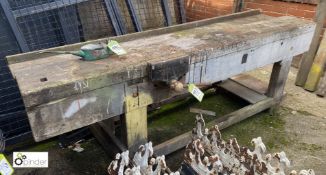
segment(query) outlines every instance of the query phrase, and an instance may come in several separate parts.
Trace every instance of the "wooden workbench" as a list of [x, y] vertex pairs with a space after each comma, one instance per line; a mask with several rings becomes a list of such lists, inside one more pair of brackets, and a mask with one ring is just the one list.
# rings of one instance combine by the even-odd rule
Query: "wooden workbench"
[[[40, 54], [35, 52], [7, 57], [10, 69], [17, 81], [24, 101], [35, 140], [40, 141], [116, 116], [125, 114], [126, 133], [126, 141], [129, 148], [147, 140], [147, 106], [178, 95], [166, 86], [159, 86], [151, 82], [160, 80], [168, 84], [171, 79], [178, 79], [184, 83], [209, 84], [225, 80], [232, 76], [270, 64], [275, 64], [267, 94], [271, 102], [265, 104], [264, 108], [270, 108], [280, 101], [291, 62], [293, 56], [301, 54], [308, 50], [315, 27], [315, 23], [293, 17], [271, 17], [263, 15], [258, 11], [250, 11], [166, 28], [120, 36], [112, 38], [120, 42], [129, 54], [122, 56], [112, 56], [107, 59], [90, 62], [83, 61], [72, 55], [52, 55]], [[54, 48], [48, 50], [78, 50], [83, 43]], [[102, 39], [86, 43], [106, 42], [106, 39]]]

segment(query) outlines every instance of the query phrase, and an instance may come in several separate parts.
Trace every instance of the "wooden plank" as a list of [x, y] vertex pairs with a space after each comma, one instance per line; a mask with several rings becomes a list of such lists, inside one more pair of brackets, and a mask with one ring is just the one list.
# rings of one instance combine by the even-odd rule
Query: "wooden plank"
[[320, 0], [320, 2], [317, 7], [316, 14], [314, 20], [317, 24], [313, 38], [310, 47], [309, 51], [304, 54], [296, 80], [295, 84], [298, 86], [304, 86], [306, 82], [308, 75], [314, 60], [319, 44], [320, 39], [320, 35], [322, 34], [324, 22], [326, 19], [326, 0]]
[[236, 13], [242, 11], [243, 6], [244, 2], [243, 0], [234, 0], [233, 3], [233, 13]]
[[116, 146], [115, 148], [114, 144], [110, 143], [109, 139], [110, 139], [102, 129], [99, 124], [92, 124], [94, 125], [90, 125], [89, 128], [92, 133], [97, 140], [102, 146], [105, 152], [111, 157], [115, 157], [115, 154], [120, 153], [120, 151]]
[[316, 55], [312, 66], [308, 75], [307, 81], [306, 82], [304, 88], [309, 91], [315, 91], [317, 87], [319, 81], [324, 71], [325, 66], [326, 62], [326, 32], [324, 32], [324, 34], [318, 50]]
[[286, 82], [291, 65], [292, 59], [291, 57], [290, 59], [281, 61], [276, 63], [274, 63], [273, 68], [270, 79], [268, 90], [266, 95], [273, 98], [278, 102], [271, 110], [272, 113], [276, 112], [282, 99]]
[[80, 128], [109, 118], [123, 114], [124, 112], [123, 105], [124, 107], [125, 88], [123, 83], [108, 87], [96, 90], [86, 94], [82, 94], [78, 95], [74, 98], [61, 100], [51, 104], [44, 105], [41, 107], [34, 109], [28, 108], [28, 116], [35, 141], [40, 141], [63, 133], [68, 132], [74, 129]]
[[115, 130], [114, 123], [114, 118], [111, 118], [100, 122], [98, 122], [98, 126], [100, 126], [103, 130], [110, 138], [111, 141], [119, 148], [120, 152], [126, 151], [127, 149], [127, 148], [124, 143], [121, 142], [120, 139], [118, 139], [115, 135], [115, 133], [114, 128]]
[[[219, 118], [207, 123], [207, 128], [211, 127], [217, 124], [221, 130], [226, 128], [232, 125], [240, 122], [250, 117], [271, 107], [276, 103], [272, 98], [267, 98], [257, 103], [249, 105], [236, 111]], [[174, 138], [164, 142], [154, 147], [154, 152], [158, 155], [167, 155], [180, 149], [186, 146], [191, 140], [191, 131], [187, 132]]]
[[266, 83], [252, 76], [245, 74], [240, 74], [235, 76], [231, 78], [229, 78], [244, 86], [254, 91], [255, 91], [260, 94], [265, 94], [267, 92], [268, 86]]
[[192, 113], [203, 114], [210, 116], [214, 116], [215, 117], [216, 116], [216, 112], [211, 111], [207, 110], [205, 110], [197, 108], [190, 108], [190, 112]]
[[132, 152], [134, 152], [137, 150], [138, 146], [146, 143], [148, 135], [147, 130], [147, 107], [143, 107], [129, 112], [128, 111], [125, 115], [126, 133], [127, 134], [126, 141], [128, 149]]
[[321, 80], [319, 84], [319, 85], [317, 93], [318, 96], [323, 97], [326, 95], [326, 73], [324, 73], [324, 75]]
[[227, 80], [218, 85], [218, 86], [230, 92], [243, 99], [252, 104], [256, 103], [267, 98], [265, 95], [260, 94], [255, 91], [232, 80]]
[[140, 145], [147, 143], [148, 132], [147, 127], [147, 105], [153, 102], [151, 97], [141, 93], [131, 96], [127, 96], [125, 100], [125, 109], [126, 111], [124, 119], [126, 137], [126, 143], [129, 151], [132, 153], [136, 151]]

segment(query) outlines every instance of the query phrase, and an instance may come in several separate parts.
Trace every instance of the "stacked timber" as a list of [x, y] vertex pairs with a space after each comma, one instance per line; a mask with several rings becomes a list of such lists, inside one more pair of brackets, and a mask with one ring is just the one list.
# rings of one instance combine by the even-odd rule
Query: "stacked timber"
[[[178, 175], [178, 174], [185, 175], [285, 175], [286, 170], [290, 167], [290, 161], [287, 157], [285, 152], [282, 151], [274, 154], [266, 153], [266, 147], [261, 137], [254, 138], [250, 141], [254, 145], [254, 149], [240, 146], [235, 137], [227, 141], [222, 139], [222, 135], [217, 125], [209, 129], [205, 127], [205, 122], [202, 115], [200, 114], [196, 116], [196, 126], [193, 130], [192, 135], [192, 139], [186, 147], [183, 157], [183, 161], [180, 168], [177, 172], [171, 172], [167, 166], [165, 160], [165, 156], [153, 157], [153, 150], [151, 142], [140, 146], [138, 151], [135, 154], [132, 160], [129, 160], [129, 150], [116, 155], [116, 159], [112, 161], [108, 168], [109, 175], [122, 175], [126, 174], [131, 175], [139, 174], [150, 175], [159, 175], [163, 174]], [[316, 175], [312, 169], [307, 170], [302, 170], [298, 173], [294, 170], [291, 171], [289, 175]]]

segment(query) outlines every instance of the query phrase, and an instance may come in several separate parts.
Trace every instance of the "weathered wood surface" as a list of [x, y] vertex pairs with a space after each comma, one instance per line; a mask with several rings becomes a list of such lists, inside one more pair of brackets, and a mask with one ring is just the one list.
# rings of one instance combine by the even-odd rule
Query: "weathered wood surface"
[[[312, 22], [292, 17], [286, 17], [274, 18], [259, 14], [254, 11], [217, 18], [161, 29], [113, 38], [118, 40], [128, 53], [122, 57], [112, 56], [108, 59], [91, 62], [80, 61], [77, 57], [69, 55], [60, 55], [48, 57], [44, 57], [40, 54], [32, 53], [9, 57], [10, 68], [18, 83], [24, 100], [35, 140], [39, 141], [124, 113], [125, 98], [133, 96], [141, 102], [141, 97], [134, 95], [143, 93], [152, 98], [152, 102], [158, 102], [178, 94], [170, 91], [168, 87], [157, 87], [147, 80], [148, 76], [148, 64], [154, 62], [165, 62], [182, 59], [189, 57], [189, 70], [182, 79], [184, 83], [211, 84], [228, 78], [232, 76], [289, 58], [302, 53], [308, 50], [315, 26]], [[71, 50], [76, 49], [82, 44], [76, 44], [70, 46], [62, 47], [52, 50]]]
[[202, 114], [210, 116], [214, 116], [215, 117], [216, 116], [216, 112], [202, 109], [196, 108], [190, 108], [190, 112], [193, 113]]
[[324, 75], [321, 79], [319, 83], [318, 89], [316, 93], [317, 93], [317, 95], [321, 97], [325, 97], [326, 93], [326, 73], [324, 73]]
[[268, 84], [267, 84], [260, 80], [256, 78], [246, 74], [239, 74], [241, 75], [237, 75], [231, 78], [234, 82], [235, 81], [240, 84], [260, 94], [266, 94], [268, 88]]
[[266, 96], [258, 93], [256, 91], [249, 88], [233, 80], [227, 80], [229, 81], [222, 82], [219, 86], [228, 91], [243, 99], [252, 104], [256, 103], [266, 98]]
[[[151, 96], [141, 93], [137, 93], [132, 96], [130, 96], [126, 97], [125, 102], [125, 122], [126, 136], [126, 141], [128, 149], [132, 152], [136, 152], [136, 149], [137, 151], [139, 145], [147, 143], [148, 132], [147, 129], [147, 107], [148, 105], [153, 103]], [[141, 96], [137, 98], [134, 97], [137, 96]]]
[[315, 22], [317, 23], [316, 26], [314, 34], [309, 50], [303, 56], [303, 57], [297, 76], [295, 84], [298, 86], [304, 86], [306, 82], [307, 78], [315, 57], [316, 52], [317, 52], [320, 41], [320, 36], [322, 33], [326, 16], [326, 0], [320, 0], [318, 5], [314, 19]]
[[[111, 58], [92, 62], [79, 61], [78, 57], [70, 55], [59, 55], [10, 65], [11, 70], [18, 82], [26, 107], [32, 107], [69, 96], [74, 95], [139, 78], [143, 78], [147, 76], [147, 66], [148, 62], [160, 60], [165, 61], [171, 59], [175, 59], [189, 57], [191, 64], [187, 82], [204, 82], [208, 81], [212, 82], [225, 79], [233, 75], [272, 63], [284, 59], [281, 57], [296, 55], [301, 53], [307, 49], [307, 44], [311, 38], [311, 33], [314, 28], [313, 23], [299, 19], [290, 17], [273, 18], [262, 15], [257, 15], [249, 17], [237, 19], [227, 22], [217, 23], [202, 27], [186, 30], [173, 32], [173, 33], [138, 39], [121, 43], [122, 46], [128, 51], [127, 55], [121, 57], [113, 56]], [[225, 63], [230, 67], [238, 67], [237, 72], [225, 71]], [[241, 65], [241, 59], [244, 54], [248, 54], [248, 62]], [[48, 78], [45, 82], [39, 80], [43, 78]], [[212, 69], [216, 70], [215, 73], [211, 73]], [[204, 73], [198, 69], [204, 70]], [[256, 58], [259, 54], [260, 58]]]
[[283, 96], [286, 83], [289, 71], [291, 66], [292, 58], [288, 58], [288, 59], [274, 63], [272, 71], [270, 78], [269, 86], [266, 95], [269, 97], [274, 98], [275, 101], [280, 102], [275, 105], [275, 106], [270, 109], [270, 112], [273, 113], [277, 112], [278, 108]]
[[307, 90], [311, 91], [315, 91], [316, 90], [320, 79], [325, 69], [326, 59], [326, 33], [325, 31], [323, 37], [321, 41], [317, 52], [313, 63], [309, 73], [308, 76], [307, 80], [304, 87]]
[[[274, 98], [267, 98], [257, 103], [249, 105], [236, 111], [219, 118], [216, 119], [208, 123], [207, 123], [206, 127], [211, 127], [217, 124], [218, 125], [220, 129], [224, 129], [230, 126], [248, 118], [252, 116], [269, 108], [275, 104], [277, 103], [272, 99]], [[190, 131], [188, 132], [171, 139], [164, 142], [154, 147], [154, 150], [156, 154], [161, 155], [167, 155], [180, 149], [185, 147], [191, 140], [192, 132]]]

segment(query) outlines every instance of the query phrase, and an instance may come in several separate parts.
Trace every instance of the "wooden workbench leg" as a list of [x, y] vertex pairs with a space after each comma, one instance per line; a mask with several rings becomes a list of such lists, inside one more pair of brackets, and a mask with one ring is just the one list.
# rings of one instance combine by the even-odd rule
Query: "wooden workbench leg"
[[139, 145], [144, 144], [147, 142], [147, 134], [148, 136], [147, 129], [147, 107], [143, 107], [127, 112], [125, 115], [126, 140], [127, 146], [130, 152], [132, 153], [136, 151], [138, 149]]
[[129, 150], [131, 154], [135, 152], [141, 144], [145, 144], [147, 141], [147, 134], [148, 136], [147, 127], [147, 106], [145, 102], [143, 102], [147, 100], [142, 96], [144, 95], [140, 95], [137, 97], [127, 97], [125, 100], [125, 116], [123, 120], [124, 123], [123, 123], [125, 131], [124, 136], [125, 134], [125, 141]]
[[282, 99], [285, 86], [289, 71], [291, 66], [292, 59], [293, 58], [289, 59], [274, 63], [273, 68], [270, 79], [268, 90], [266, 95], [269, 97], [273, 97], [277, 102], [277, 104], [275, 106], [271, 107], [270, 111], [272, 114], [276, 114], [274, 113], [277, 112], [277, 108], [278, 109]]

